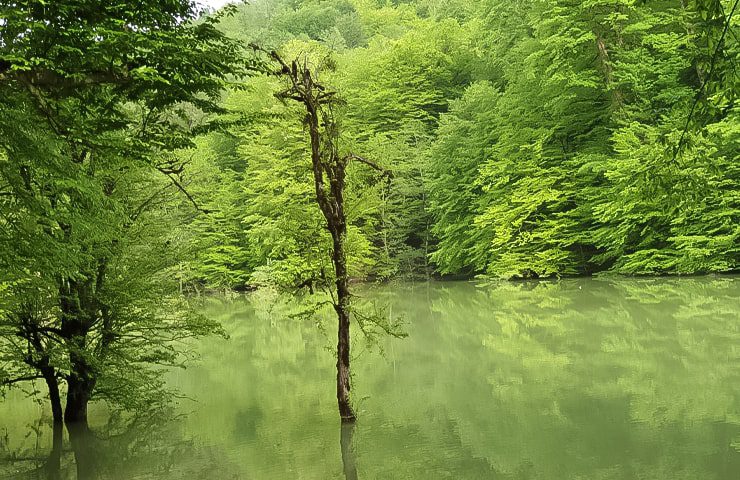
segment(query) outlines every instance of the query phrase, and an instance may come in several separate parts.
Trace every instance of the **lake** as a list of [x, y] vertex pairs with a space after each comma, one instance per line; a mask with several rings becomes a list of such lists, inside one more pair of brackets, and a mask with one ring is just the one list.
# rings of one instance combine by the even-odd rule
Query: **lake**
[[[197, 345], [203, 359], [190, 369], [173, 371], [167, 380], [187, 397], [177, 401], [178, 418], [133, 428], [108, 441], [86, 473], [91, 478], [132, 479], [492, 479], [594, 480], [598, 479], [737, 480], [740, 476], [740, 277], [699, 277], [676, 279], [576, 279], [563, 281], [478, 284], [470, 282], [403, 283], [376, 287], [357, 287], [361, 296], [372, 300], [390, 315], [404, 320], [407, 339], [383, 338], [370, 349], [353, 323], [353, 397], [359, 419], [355, 429], [340, 429], [335, 396], [334, 324], [289, 316], [290, 308], [266, 294], [207, 300], [203, 310], [223, 323], [231, 338], [210, 338]], [[0, 477], [22, 479], [45, 478], [37, 469], [50, 444], [49, 412], [43, 400], [39, 406], [16, 391], [0, 404]], [[74, 455], [66, 444], [59, 479], [77, 478]], [[92, 408], [92, 425], [105, 423], [104, 408]]]

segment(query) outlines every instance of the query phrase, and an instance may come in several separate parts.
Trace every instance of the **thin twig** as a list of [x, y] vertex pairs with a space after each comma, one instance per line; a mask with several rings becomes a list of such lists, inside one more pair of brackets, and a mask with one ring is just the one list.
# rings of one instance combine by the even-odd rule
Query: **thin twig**
[[201, 208], [194, 198], [180, 182], [178, 179], [167, 173], [163, 172], [177, 188], [181, 193], [183, 193], [197, 211], [206, 214], [214, 213], [212, 210]]

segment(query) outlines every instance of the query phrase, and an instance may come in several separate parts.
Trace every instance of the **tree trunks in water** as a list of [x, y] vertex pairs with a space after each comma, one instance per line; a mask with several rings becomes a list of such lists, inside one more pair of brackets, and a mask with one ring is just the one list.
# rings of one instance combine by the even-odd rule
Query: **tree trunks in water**
[[337, 300], [335, 306], [338, 318], [337, 369], [337, 394], [338, 406], [342, 422], [353, 422], [356, 418], [350, 402], [350, 307], [350, 296], [346, 263], [346, 257], [344, 253], [343, 239], [346, 233], [339, 231], [335, 236], [333, 257], [336, 276]]
[[67, 426], [71, 446], [74, 453], [76, 466], [77, 480], [92, 480], [100, 478], [99, 471], [99, 460], [100, 456], [99, 447], [96, 439], [89, 429], [86, 423], [82, 423], [72, 424], [68, 423]]
[[58, 380], [55, 372], [53, 368], [49, 367], [42, 369], [42, 374], [47, 385], [49, 393], [49, 397], [52, 410], [53, 429], [52, 442], [52, 450], [47, 460], [46, 467], [48, 478], [52, 480], [59, 478], [59, 473], [61, 465], [61, 458], [63, 442], [63, 429], [64, 425], [63, 418], [63, 412]]
[[350, 296], [345, 247], [347, 231], [347, 223], [344, 208], [344, 193], [347, 159], [340, 156], [337, 148], [338, 140], [338, 129], [333, 117], [331, 104], [333, 96], [326, 94], [324, 87], [316, 83], [310, 71], [294, 62], [291, 68], [287, 68], [293, 85], [291, 98], [301, 101], [306, 108], [306, 122], [310, 137], [312, 166], [317, 202], [324, 217], [333, 241], [332, 257], [336, 280], [336, 297], [334, 305], [338, 320], [337, 365], [337, 396], [339, 412], [342, 422], [354, 422], [356, 417], [350, 402]]
[[52, 449], [45, 465], [45, 469], [49, 480], [56, 480], [60, 478], [61, 460], [63, 445], [63, 430], [64, 426], [62, 421], [57, 421], [55, 420], [53, 424]]
[[304, 121], [308, 129], [310, 140], [312, 167], [317, 202], [324, 217], [333, 241], [332, 257], [336, 280], [336, 295], [334, 305], [338, 320], [337, 365], [337, 397], [340, 416], [343, 423], [355, 421], [355, 414], [350, 403], [350, 303], [351, 299], [349, 284], [345, 246], [347, 232], [347, 222], [344, 207], [344, 192], [347, 163], [352, 156], [343, 157], [338, 153], [339, 129], [332, 110], [337, 102], [334, 92], [328, 91], [325, 86], [318, 83], [307, 61], [301, 62], [295, 60], [288, 66], [276, 52], [267, 52], [281, 67], [275, 74], [286, 77], [290, 84], [287, 90], [277, 95], [281, 98], [297, 101], [305, 106], [306, 114]]

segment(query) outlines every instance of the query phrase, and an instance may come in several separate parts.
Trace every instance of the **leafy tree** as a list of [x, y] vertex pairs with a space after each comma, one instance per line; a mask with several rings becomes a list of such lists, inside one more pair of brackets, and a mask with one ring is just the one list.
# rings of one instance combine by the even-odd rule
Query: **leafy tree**
[[[15, 2], [0, 4], [0, 18], [5, 19], [0, 38], [1, 158], [3, 243], [14, 247], [3, 251], [2, 267], [7, 268], [14, 281], [3, 322], [3, 357], [20, 376], [2, 378], [5, 384], [27, 379], [24, 369], [44, 378], [53, 393], [60, 378], [68, 384], [64, 419], [69, 423], [86, 423], [88, 401], [96, 394], [124, 403], [133, 390], [157, 385], [149, 371], [132, 369], [131, 364], [172, 363], [177, 356], [168, 342], [184, 336], [212, 331], [215, 326], [192, 318], [160, 296], [163, 292], [153, 287], [170, 264], [161, 247], [173, 245], [160, 229], [154, 240], [145, 233], [152, 214], [162, 208], [163, 194], [175, 188], [193, 200], [179, 181], [184, 166], [168, 152], [191, 145], [191, 138], [212, 124], [196, 113], [220, 113], [219, 99], [228, 75], [243, 73], [238, 47], [216, 28], [219, 16], [197, 20], [198, 10], [192, 1], [173, 1], [164, 3], [106, 4], [97, 1]], [[60, 423], [61, 404], [52, 392], [54, 421]], [[18, 126], [18, 118], [27, 119], [28, 126]]]

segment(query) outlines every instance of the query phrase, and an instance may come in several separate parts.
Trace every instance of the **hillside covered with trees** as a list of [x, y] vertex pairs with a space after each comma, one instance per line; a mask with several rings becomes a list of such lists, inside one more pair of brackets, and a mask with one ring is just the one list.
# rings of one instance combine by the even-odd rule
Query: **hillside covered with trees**
[[[738, 127], [738, 20], [728, 21], [733, 1], [503, 1], [421, 0], [417, 1], [341, 0], [318, 1], [254, 0], [223, 21], [220, 28], [237, 41], [279, 51], [284, 57], [306, 57], [341, 97], [341, 147], [358, 153], [394, 172], [389, 183], [359, 168], [349, 170], [349, 252], [352, 277], [364, 279], [441, 275], [539, 278], [612, 272], [627, 274], [692, 274], [736, 271], [740, 262], [740, 131]], [[314, 204], [305, 135], [294, 106], [283, 104], [272, 95], [279, 89], [276, 79], [259, 75], [222, 99], [238, 124], [198, 140], [196, 148], [182, 153], [192, 160], [187, 173], [192, 195], [213, 213], [197, 217], [190, 226], [200, 245], [194, 261], [188, 263], [188, 281], [228, 288], [272, 282], [298, 286], [321, 278], [329, 242]]]

